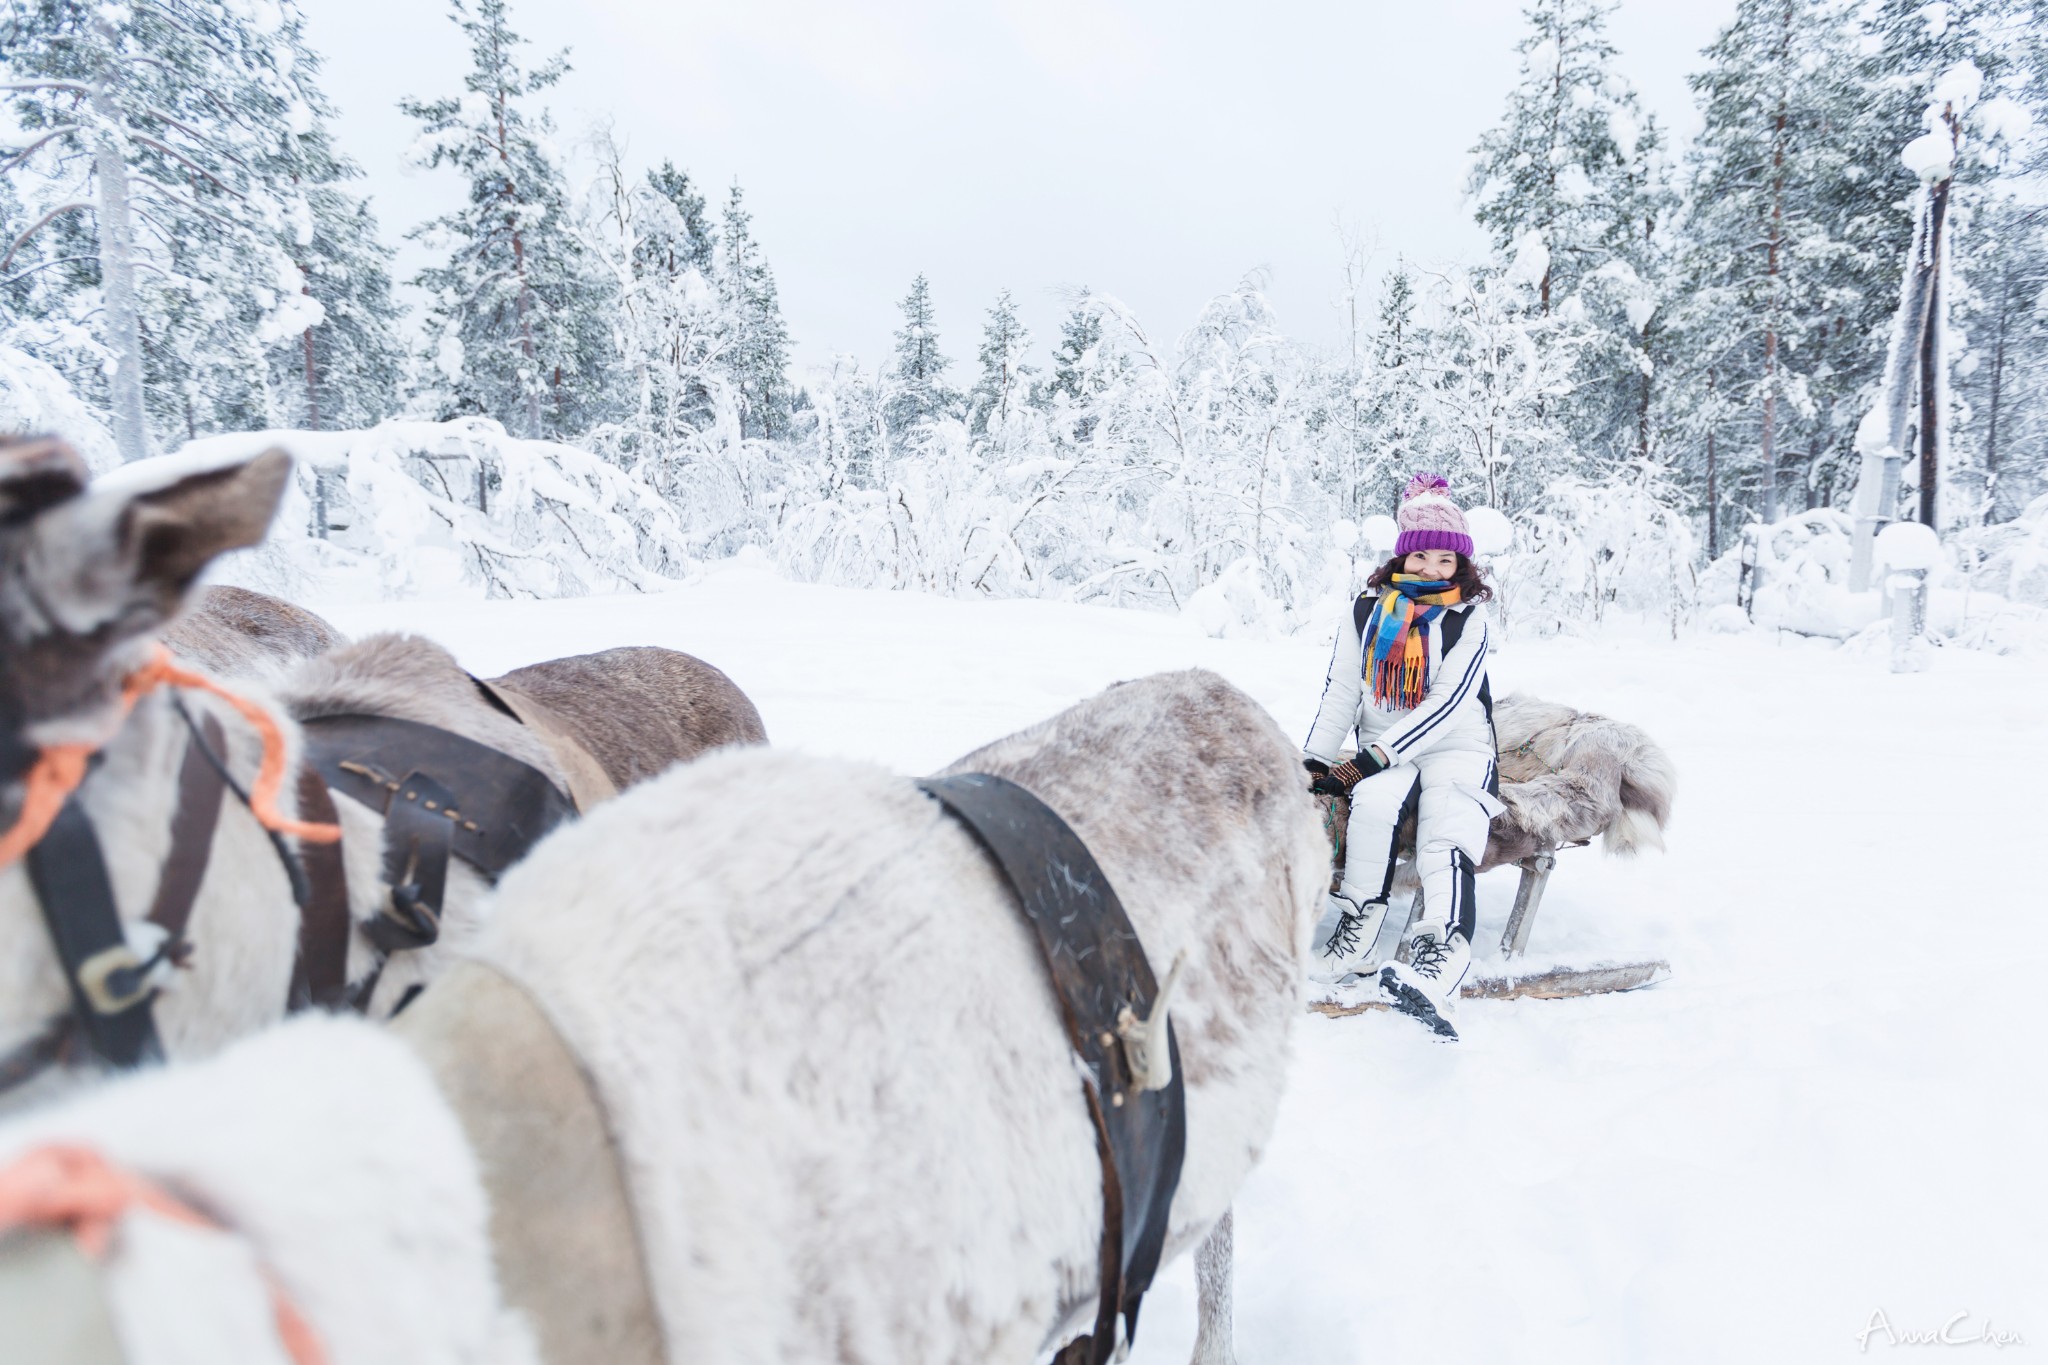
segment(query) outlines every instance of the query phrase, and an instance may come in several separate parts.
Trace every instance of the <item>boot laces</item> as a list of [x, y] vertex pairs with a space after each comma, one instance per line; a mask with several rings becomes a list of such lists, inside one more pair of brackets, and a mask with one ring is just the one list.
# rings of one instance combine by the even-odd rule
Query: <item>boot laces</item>
[[1339, 921], [1333, 930], [1324, 952], [1325, 957], [1337, 958], [1347, 956], [1355, 950], [1365, 916], [1363, 911], [1346, 911], [1341, 913]]
[[1433, 979], [1439, 975], [1449, 954], [1448, 941], [1432, 935], [1419, 937], [1411, 941], [1409, 966], [1418, 973]]

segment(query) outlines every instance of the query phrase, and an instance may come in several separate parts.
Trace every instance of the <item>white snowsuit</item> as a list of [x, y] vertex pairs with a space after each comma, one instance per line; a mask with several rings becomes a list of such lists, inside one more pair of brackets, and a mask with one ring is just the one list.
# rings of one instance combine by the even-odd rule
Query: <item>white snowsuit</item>
[[[1423, 915], [1414, 928], [1427, 924], [1474, 935], [1474, 868], [1483, 858], [1491, 819], [1505, 809], [1497, 797], [1497, 751], [1487, 674], [1488, 622], [1483, 604], [1451, 605], [1432, 624], [1428, 641], [1425, 696], [1411, 710], [1385, 710], [1375, 703], [1363, 671], [1361, 627], [1374, 599], [1367, 597], [1339, 633], [1318, 715], [1304, 750], [1310, 757], [1334, 765], [1349, 734], [1356, 730], [1361, 750], [1370, 743], [1384, 752], [1390, 766], [1352, 789], [1342, 893], [1361, 904], [1391, 896], [1401, 818], [1412, 802], [1417, 814], [1416, 865], [1423, 892]], [[1446, 654], [1441, 645], [1454, 612], [1464, 617]]]

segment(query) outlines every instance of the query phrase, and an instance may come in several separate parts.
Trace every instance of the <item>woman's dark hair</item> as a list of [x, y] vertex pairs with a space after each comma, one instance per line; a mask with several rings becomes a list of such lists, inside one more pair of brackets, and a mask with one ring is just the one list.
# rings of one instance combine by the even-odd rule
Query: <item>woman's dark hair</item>
[[[1459, 553], [1457, 557], [1457, 566], [1450, 582], [1460, 590], [1462, 602], [1483, 602], [1492, 599], [1493, 591], [1480, 570], [1469, 557]], [[1404, 571], [1405, 555], [1397, 554], [1380, 566], [1367, 580], [1367, 588], [1383, 592], [1391, 583], [1392, 575]]]

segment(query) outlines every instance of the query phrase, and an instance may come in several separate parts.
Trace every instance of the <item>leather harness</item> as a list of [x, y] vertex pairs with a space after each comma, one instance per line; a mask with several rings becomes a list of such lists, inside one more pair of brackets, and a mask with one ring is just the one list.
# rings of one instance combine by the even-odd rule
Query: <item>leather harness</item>
[[[438, 939], [449, 856], [461, 857], [491, 882], [579, 808], [542, 771], [488, 746], [433, 726], [389, 717], [351, 714], [301, 721], [306, 749], [297, 789], [301, 814], [323, 823], [339, 823], [330, 785], [385, 816], [384, 878], [392, 888], [381, 915], [361, 928], [383, 954], [427, 946]], [[24, 862], [73, 997], [73, 1009], [0, 1060], [0, 1092], [68, 1055], [78, 1038], [106, 1065], [127, 1070], [163, 1058], [153, 1017], [153, 973], [162, 961], [182, 965], [193, 949], [185, 934], [207, 868], [226, 790], [248, 805], [249, 795], [227, 771], [220, 723], [173, 702], [190, 733], [179, 771], [170, 845], [147, 920], [164, 931], [160, 946], [145, 960], [129, 945], [98, 836], [75, 792]], [[340, 844], [292, 846], [271, 835], [301, 917], [287, 1009], [364, 1007], [377, 976], [350, 990], [347, 966], [353, 923]], [[553, 751], [574, 741], [552, 725], [542, 733]], [[580, 784], [593, 800], [611, 792], [594, 788], [587, 773]]]
[[1110, 882], [1084, 843], [1060, 816], [1030, 791], [997, 775], [974, 773], [923, 780], [919, 785], [973, 832], [1000, 868], [1035, 935], [1050, 975], [1071, 1046], [1087, 1066], [1082, 1090], [1096, 1133], [1102, 1171], [1104, 1222], [1099, 1255], [1100, 1283], [1095, 1327], [1064, 1346], [1053, 1365], [1104, 1365], [1117, 1351], [1116, 1319], [1122, 1312], [1125, 1345], [1134, 1339], [1140, 1305], [1158, 1267], [1186, 1146], [1185, 1091], [1171, 1021], [1166, 1028], [1172, 1079], [1159, 1088], [1144, 1089], [1120, 1040], [1133, 1019], [1150, 1019], [1162, 993], [1140, 940]]
[[344, 714], [302, 720], [308, 764], [325, 784], [385, 816], [384, 879], [393, 889], [380, 917], [363, 926], [369, 939], [386, 953], [428, 946], [438, 940], [449, 858], [460, 857], [492, 882], [551, 830], [577, 813], [570, 799], [539, 770], [496, 749], [433, 726], [385, 716]]

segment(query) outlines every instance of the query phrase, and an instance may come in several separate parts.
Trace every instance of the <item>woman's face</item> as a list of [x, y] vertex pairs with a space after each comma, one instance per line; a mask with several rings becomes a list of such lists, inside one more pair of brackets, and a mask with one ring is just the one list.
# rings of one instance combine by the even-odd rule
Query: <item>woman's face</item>
[[1406, 556], [1402, 572], [1433, 580], [1449, 580], [1455, 575], [1458, 565], [1458, 556], [1455, 551], [1446, 549], [1428, 549], [1413, 552]]

